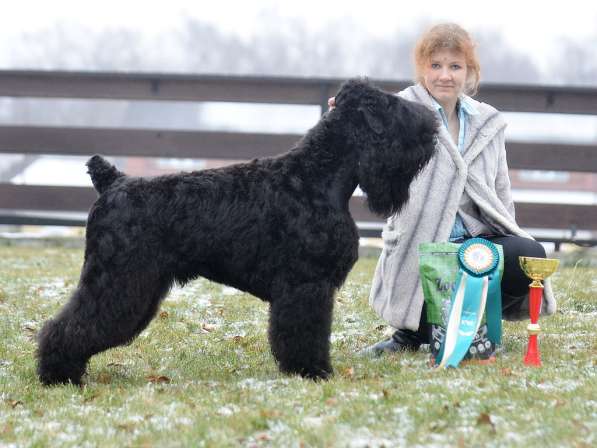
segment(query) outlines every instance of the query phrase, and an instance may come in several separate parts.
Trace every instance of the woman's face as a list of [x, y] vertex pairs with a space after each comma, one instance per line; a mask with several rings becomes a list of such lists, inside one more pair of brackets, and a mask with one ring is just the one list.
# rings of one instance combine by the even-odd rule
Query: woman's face
[[467, 67], [465, 58], [463, 54], [449, 49], [442, 49], [433, 53], [430, 59], [424, 69], [423, 76], [425, 86], [433, 97], [440, 103], [453, 103], [455, 104], [460, 94], [464, 92], [467, 75]]

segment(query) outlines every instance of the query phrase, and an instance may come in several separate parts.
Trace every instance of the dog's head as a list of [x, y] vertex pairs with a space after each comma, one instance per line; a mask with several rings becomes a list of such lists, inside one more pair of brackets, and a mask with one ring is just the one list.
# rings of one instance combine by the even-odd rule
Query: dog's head
[[408, 101], [374, 87], [365, 80], [350, 80], [343, 84], [335, 98], [338, 117], [346, 131], [347, 144], [359, 152], [359, 167], [358, 174], [360, 187], [367, 195], [368, 206], [373, 212], [387, 217], [399, 211], [409, 198], [409, 186], [418, 173], [425, 167], [435, 152], [437, 127], [438, 123], [433, 113], [423, 105]]

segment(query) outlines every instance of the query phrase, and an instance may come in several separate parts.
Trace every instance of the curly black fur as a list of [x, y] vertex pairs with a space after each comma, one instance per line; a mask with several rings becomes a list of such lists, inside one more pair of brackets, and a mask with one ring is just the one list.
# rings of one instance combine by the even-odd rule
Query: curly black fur
[[432, 115], [423, 107], [383, 92], [362, 80], [351, 80], [344, 84], [336, 97], [336, 108], [329, 112], [288, 152], [275, 158], [266, 158], [218, 169], [149, 178], [127, 177], [97, 155], [87, 163], [93, 183], [100, 194], [89, 213], [84, 264], [77, 289], [59, 314], [45, 323], [38, 336], [38, 375], [44, 384], [72, 382], [79, 385], [90, 356], [130, 341], [148, 325], [174, 281], [181, 284], [200, 276], [244, 290], [270, 303], [269, 338], [273, 355], [282, 371], [310, 378], [327, 378], [332, 372], [329, 354], [334, 295], [357, 259], [358, 231], [348, 209], [348, 201], [358, 183], [367, 194], [369, 207], [384, 216], [396, 212], [408, 198], [409, 184], [434, 153], [436, 124]]

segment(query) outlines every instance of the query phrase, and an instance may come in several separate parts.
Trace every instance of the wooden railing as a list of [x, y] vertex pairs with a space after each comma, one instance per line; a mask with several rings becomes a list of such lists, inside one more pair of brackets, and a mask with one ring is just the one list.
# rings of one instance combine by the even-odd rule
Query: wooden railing
[[[144, 74], [26, 71], [0, 71], [0, 97], [135, 100], [206, 101], [308, 105], [320, 106], [323, 112], [327, 107], [327, 99], [336, 92], [342, 80], [332, 79]], [[274, 155], [285, 151], [299, 139], [301, 135], [233, 132], [182, 131], [176, 130], [81, 127], [16, 126], [4, 125], [0, 127], [0, 153], [75, 155], [90, 156], [95, 153], [111, 156], [177, 157], [231, 159], [235, 160]], [[92, 189], [79, 187], [53, 187], [0, 183], [0, 223], [85, 225], [84, 217], [68, 216], [68, 212], [85, 212], [96, 197]], [[483, 86], [477, 98], [503, 111], [597, 115], [597, 88], [584, 88], [488, 84]], [[508, 161], [510, 169], [556, 170], [597, 173], [597, 145], [508, 141]], [[521, 226], [536, 229], [568, 229], [569, 236], [552, 240], [568, 240], [594, 244], [597, 239], [597, 207], [593, 205], [538, 203], [516, 203], [517, 220]], [[364, 235], [379, 235], [381, 220], [364, 209], [362, 198], [354, 196], [351, 210]], [[410, 82], [374, 80], [375, 84], [388, 91], [397, 91], [406, 87]], [[578, 239], [579, 231], [584, 231], [589, 236]]]

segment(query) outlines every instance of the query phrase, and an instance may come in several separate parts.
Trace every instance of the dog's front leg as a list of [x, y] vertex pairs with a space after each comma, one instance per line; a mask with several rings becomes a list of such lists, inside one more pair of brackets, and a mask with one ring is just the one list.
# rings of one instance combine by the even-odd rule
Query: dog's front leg
[[330, 339], [333, 309], [333, 300], [334, 288], [326, 283], [308, 283], [295, 286], [291, 286], [287, 284], [280, 286], [273, 296], [270, 311], [269, 336], [272, 352], [282, 372], [300, 375], [307, 378], [316, 379], [327, 379], [333, 372], [330, 360]]

